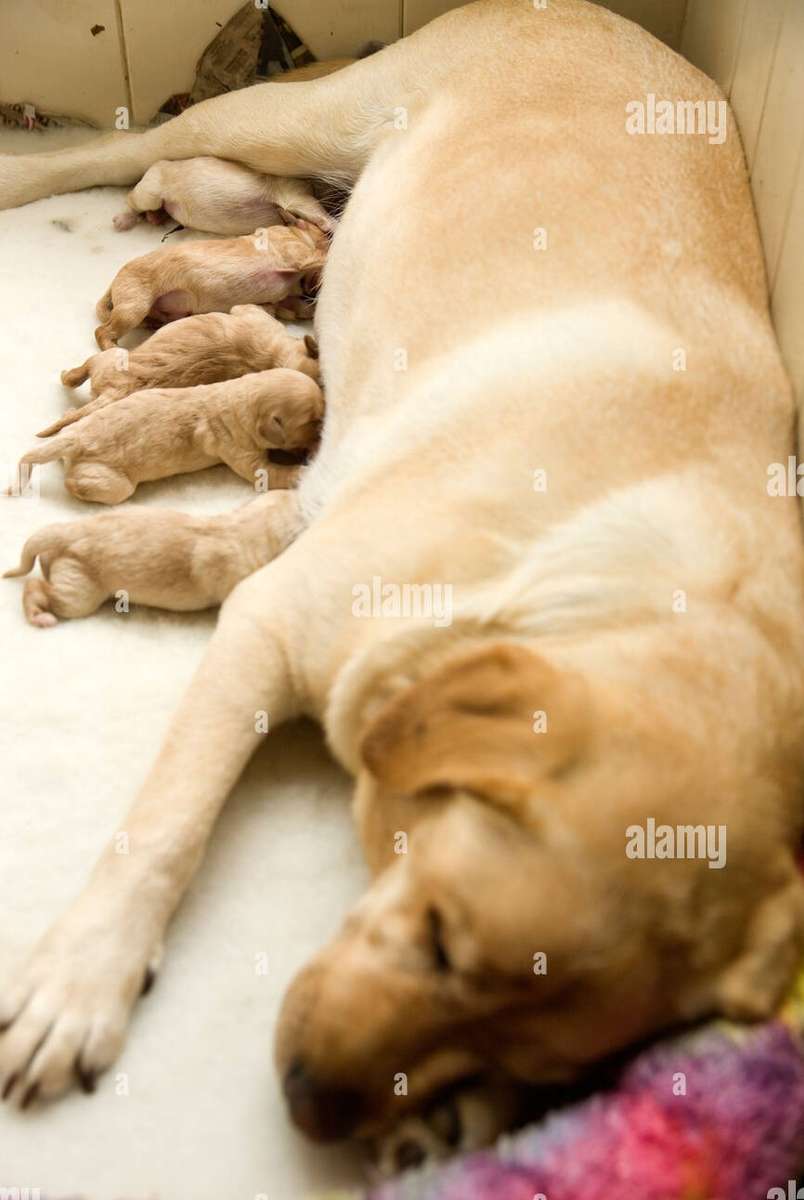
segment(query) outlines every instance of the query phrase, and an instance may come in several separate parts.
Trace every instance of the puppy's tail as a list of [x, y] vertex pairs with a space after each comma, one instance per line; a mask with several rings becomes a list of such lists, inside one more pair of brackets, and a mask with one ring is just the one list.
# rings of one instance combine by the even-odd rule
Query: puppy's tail
[[84, 383], [89, 377], [89, 369], [93, 355], [82, 364], [72, 369], [63, 371], [60, 378], [63, 385], [72, 389], [77, 387]]
[[37, 437], [43, 438], [50, 437], [69, 425], [98, 410], [113, 402], [120, 397], [114, 396], [110, 398], [101, 395], [81, 406], [74, 407], [65, 411], [60, 418], [47, 427], [37, 433]]
[[98, 320], [102, 323], [106, 322], [113, 308], [112, 293], [111, 285], [98, 302], [96, 306], [96, 315]]
[[55, 460], [63, 456], [67, 448], [67, 437], [54, 439], [45, 445], [36, 447], [24, 455], [19, 462], [19, 467], [29, 464], [40, 464]]
[[43, 554], [61, 549], [63, 545], [63, 534], [58, 526], [49, 526], [32, 535], [26, 542], [23, 548], [19, 565], [15, 568], [7, 570], [3, 575], [4, 578], [17, 577], [29, 574], [33, 567], [37, 558]]

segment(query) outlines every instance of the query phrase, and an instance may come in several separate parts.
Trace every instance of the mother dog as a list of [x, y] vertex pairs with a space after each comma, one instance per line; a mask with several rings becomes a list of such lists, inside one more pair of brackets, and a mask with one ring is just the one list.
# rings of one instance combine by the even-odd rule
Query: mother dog
[[[276, 512], [285, 552], [237, 587], [125, 827], [132, 853], [103, 855], [85, 890], [2, 989], [0, 1073], [6, 1094], [25, 1103], [62, 1092], [75, 1078], [89, 1088], [120, 1051], [131, 1010], [160, 953], [166, 927], [194, 872], [229, 791], [261, 737], [254, 715], [266, 709], [273, 725], [307, 712], [322, 721], [335, 756], [357, 777], [355, 820], [376, 880], [341, 930], [292, 986], [280, 1024], [277, 1056], [294, 1120], [321, 1139], [369, 1131], [423, 1107], [446, 1086], [483, 1074], [536, 1082], [568, 1078], [596, 1059], [673, 1023], [715, 1012], [762, 1018], [779, 1001], [801, 948], [804, 907], [793, 855], [801, 827], [804, 742], [804, 556], [795, 499], [767, 495], [768, 467], [794, 452], [793, 403], [768, 316], [765, 276], [739, 140], [731, 119], [721, 145], [698, 133], [629, 133], [626, 114], [644, 97], [717, 102], [715, 85], [642, 30], [583, 0], [481, 0], [342, 72], [314, 82], [263, 85], [204, 103], [159, 128], [54, 154], [1, 160], [0, 201], [7, 206], [92, 185], [134, 183], [154, 161], [212, 155], [278, 175], [316, 176], [354, 187], [327, 265], [316, 321], [329, 408], [319, 457]], [[626, 830], [656, 824], [726, 827], [726, 866], [712, 871], [706, 858], [637, 859], [626, 854]], [[408, 585], [450, 586], [450, 621], [361, 614], [354, 601], [378, 577], [385, 596]]]

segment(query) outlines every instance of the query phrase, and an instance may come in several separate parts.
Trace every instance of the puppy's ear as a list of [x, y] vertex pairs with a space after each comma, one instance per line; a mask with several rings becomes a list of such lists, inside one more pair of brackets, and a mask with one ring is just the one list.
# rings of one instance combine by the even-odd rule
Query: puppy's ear
[[539, 779], [566, 771], [580, 756], [590, 725], [590, 701], [586, 684], [579, 676], [558, 671], [537, 654], [518, 644], [498, 643], [455, 657], [435, 672], [394, 697], [377, 716], [366, 733], [360, 750], [365, 764], [380, 783], [399, 793], [412, 794], [436, 788], [463, 788], [503, 802], [520, 800], [537, 788]]
[[318, 360], [319, 356], [319, 349], [317, 341], [312, 335], [306, 334], [304, 337], [304, 344], [308, 355], [312, 358]]

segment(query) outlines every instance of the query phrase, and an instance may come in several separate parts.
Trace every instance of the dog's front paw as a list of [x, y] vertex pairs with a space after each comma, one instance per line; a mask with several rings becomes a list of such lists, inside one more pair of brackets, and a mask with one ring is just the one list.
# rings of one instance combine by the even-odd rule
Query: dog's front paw
[[126, 942], [125, 930], [105, 924], [103, 915], [94, 923], [67, 917], [51, 929], [30, 957], [0, 993], [0, 1094], [25, 1108], [36, 1100], [54, 1098], [76, 1083], [87, 1092], [94, 1091], [96, 1077], [113, 1063], [123, 1046], [129, 1017], [136, 999], [151, 986], [158, 959], [157, 954], [133, 952]]
[[406, 1116], [384, 1135], [377, 1138], [371, 1148], [375, 1177], [383, 1179], [411, 1169], [442, 1161], [459, 1152], [473, 1151], [491, 1145], [501, 1134], [515, 1126], [521, 1113], [522, 1090], [515, 1084], [499, 1080], [493, 1082], [481, 1080], [459, 1085], [430, 1104], [422, 1113]]

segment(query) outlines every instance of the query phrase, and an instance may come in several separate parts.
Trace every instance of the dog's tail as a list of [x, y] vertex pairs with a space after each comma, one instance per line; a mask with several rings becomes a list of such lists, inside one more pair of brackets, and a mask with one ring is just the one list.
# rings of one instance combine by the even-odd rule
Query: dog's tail
[[103, 394], [81, 406], [74, 407], [65, 411], [62, 416], [45, 428], [37, 433], [37, 437], [43, 438], [50, 437], [69, 425], [98, 410], [112, 403], [120, 397], [114, 396], [108, 397]]
[[56, 460], [66, 453], [68, 437], [73, 435], [68, 435], [63, 438], [57, 438], [44, 445], [38, 446], [25, 454], [19, 461], [19, 469], [28, 464], [40, 464]]
[[113, 308], [111, 285], [98, 302], [96, 306], [96, 315], [98, 320], [102, 323], [106, 323]]
[[33, 567], [37, 558], [43, 554], [61, 549], [64, 543], [63, 529], [55, 524], [34, 533], [26, 542], [23, 548], [19, 565], [15, 568], [7, 570], [3, 575], [4, 578], [17, 577], [29, 574]]
[[73, 389], [81, 385], [89, 378], [90, 370], [90, 365], [94, 356], [90, 356], [83, 364], [72, 369], [63, 371], [60, 378], [63, 385], [69, 388]]

